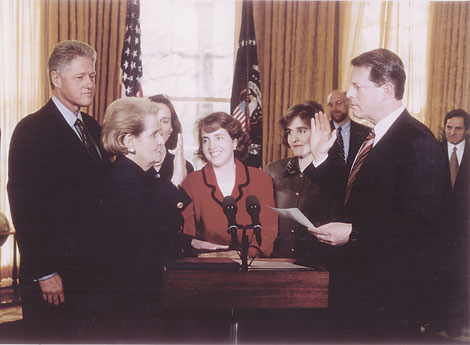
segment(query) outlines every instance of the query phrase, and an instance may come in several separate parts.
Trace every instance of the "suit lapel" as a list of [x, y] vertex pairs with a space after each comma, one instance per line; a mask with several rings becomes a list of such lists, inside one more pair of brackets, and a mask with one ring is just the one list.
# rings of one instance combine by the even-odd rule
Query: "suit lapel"
[[457, 175], [455, 184], [458, 185], [462, 184], [467, 177], [468, 180], [468, 175], [470, 172], [470, 144], [466, 141], [464, 151]]
[[[52, 131], [54, 131], [54, 135], [50, 138], [58, 138], [58, 142], [56, 144], [66, 152], [74, 152], [74, 154], [82, 160], [91, 162], [93, 161], [82, 142], [75, 131], [70, 126], [60, 112], [51, 99], [45, 106], [46, 114], [50, 122]], [[99, 133], [97, 133], [89, 119], [87, 114], [82, 113], [82, 117], [88, 129], [96, 143], [98, 144], [103, 158], [105, 157], [104, 152], [99, 144]]]
[[58, 133], [60, 133], [61, 142], [61, 146], [71, 146], [77, 149], [77, 148], [81, 147], [85, 150], [80, 139], [79, 138], [76, 133], [69, 125], [51, 99], [46, 106], [47, 110], [47, 114], [51, 122], [53, 130]]
[[384, 169], [387, 162], [391, 164], [399, 157], [394, 156], [394, 151], [399, 147], [401, 140], [401, 128], [411, 115], [405, 109], [396, 120], [381, 139], [371, 150], [365, 160], [357, 176], [356, 181], [364, 178], [368, 178], [375, 173], [368, 167], [371, 166], [376, 167], [379, 169]]
[[234, 188], [232, 192], [232, 196], [234, 197], [237, 202], [243, 197], [243, 189], [250, 184], [250, 177], [247, 166], [243, 164], [239, 161], [237, 159], [235, 160], [236, 166], [236, 177], [235, 184]]
[[[243, 196], [243, 188], [249, 185], [250, 181], [248, 170], [246, 166], [236, 159], [235, 161], [236, 165], [236, 170], [235, 183], [231, 195], [238, 202]], [[202, 173], [204, 184], [211, 189], [211, 196], [213, 200], [221, 206], [222, 206], [223, 197], [222, 193], [218, 187], [216, 176], [213, 168], [211, 164], [207, 164], [201, 171]]]
[[351, 166], [360, 147], [365, 138], [362, 138], [360, 131], [359, 133], [357, 127], [354, 121], [351, 120], [350, 139], [349, 149], [347, 162], [349, 167], [350, 166]]

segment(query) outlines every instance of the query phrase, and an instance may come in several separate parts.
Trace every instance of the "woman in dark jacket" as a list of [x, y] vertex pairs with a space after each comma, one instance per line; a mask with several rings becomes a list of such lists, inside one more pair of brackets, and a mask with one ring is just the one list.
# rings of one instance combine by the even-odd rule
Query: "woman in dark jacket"
[[159, 106], [147, 99], [140, 98], [122, 98], [108, 106], [104, 119], [102, 140], [105, 150], [117, 157], [111, 168], [105, 181], [102, 196], [102, 226], [105, 256], [103, 275], [105, 279], [103, 295], [106, 320], [105, 329], [109, 330], [107, 337], [115, 336], [119, 338], [126, 336], [133, 338], [142, 333], [142, 322], [157, 319], [163, 266], [166, 260], [177, 254], [176, 241], [179, 229], [182, 223], [178, 203], [185, 202], [177, 187], [168, 180], [157, 185], [152, 168], [154, 164], [162, 161], [165, 153], [165, 147], [158, 118]]
[[[164, 264], [167, 260], [177, 256], [180, 248], [190, 245], [190, 240], [179, 232], [183, 222], [180, 211], [185, 205], [187, 197], [178, 187], [168, 180], [157, 183], [152, 167], [163, 160], [166, 151], [158, 114], [162, 110], [159, 105], [144, 98], [121, 98], [109, 105], [106, 111], [102, 134], [103, 148], [117, 157], [105, 180], [102, 195], [102, 227], [104, 243], [103, 277], [104, 325], [100, 326], [109, 331], [105, 339], [128, 337], [133, 340], [140, 339], [150, 333], [155, 341], [155, 333], [159, 331], [160, 299]], [[181, 182], [185, 177], [184, 164], [177, 164], [172, 177]], [[176, 160], [183, 162], [181, 137], [176, 150]]]
[[[304, 172], [312, 163], [313, 157], [310, 151], [311, 121], [315, 114], [324, 110], [318, 102], [310, 101], [302, 104], [298, 104], [289, 108], [286, 114], [279, 121], [279, 125], [282, 135], [282, 143], [291, 149], [294, 156], [269, 163], [266, 168], [266, 172], [272, 177], [274, 184], [276, 206], [280, 208], [298, 208], [316, 226], [332, 221], [341, 219], [341, 206], [314, 181], [305, 176]], [[328, 264], [327, 256], [332, 247], [320, 243], [317, 238], [310, 233], [306, 227], [284, 217], [279, 218], [279, 233], [274, 246], [273, 256], [295, 258], [309, 264], [323, 266]]]

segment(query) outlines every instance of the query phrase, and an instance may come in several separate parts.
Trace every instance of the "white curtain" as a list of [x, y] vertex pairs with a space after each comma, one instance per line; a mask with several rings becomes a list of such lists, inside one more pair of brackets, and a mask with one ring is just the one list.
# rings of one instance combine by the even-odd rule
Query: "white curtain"
[[377, 48], [384, 48], [389, 49], [396, 53], [402, 58], [405, 68], [407, 79], [405, 88], [404, 103], [408, 110], [417, 118], [422, 121], [424, 120], [423, 110], [426, 103], [427, 69], [427, 44], [429, 9], [429, 1], [359, 1], [357, 2], [341, 2], [340, 22], [339, 59], [338, 73], [339, 77], [339, 87], [345, 91], [349, 86], [349, 78], [351, 70], [350, 62], [352, 58], [366, 51]]
[[[0, 0], [0, 7], [1, 24], [0, 37], [0, 87], [0, 125], [1, 133], [0, 156], [0, 211], [6, 214], [12, 228], [6, 187], [8, 172], [8, 152], [11, 135], [18, 121], [26, 115], [35, 111], [44, 103], [45, 87], [38, 87], [45, 84], [45, 61], [40, 61], [41, 52], [45, 46], [40, 37], [40, 22], [44, 17], [43, 13], [44, 3], [39, 0]], [[13, 260], [13, 239], [11, 235], [8, 240], [1, 248], [1, 263], [0, 276], [3, 280], [7, 277], [11, 277], [11, 272]]]

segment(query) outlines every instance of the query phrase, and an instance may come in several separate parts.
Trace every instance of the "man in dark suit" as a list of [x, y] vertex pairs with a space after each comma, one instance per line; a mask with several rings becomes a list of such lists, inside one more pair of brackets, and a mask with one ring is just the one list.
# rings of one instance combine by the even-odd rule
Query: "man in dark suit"
[[97, 264], [93, 249], [97, 237], [96, 218], [100, 198], [99, 194], [107, 159], [100, 143], [100, 126], [92, 117], [80, 111], [81, 107], [89, 106], [92, 102], [95, 90], [95, 70], [96, 52], [91, 46], [79, 41], [65, 41], [56, 45], [48, 61], [49, 77], [53, 95], [47, 104], [35, 113], [27, 116], [18, 123], [12, 136], [9, 155], [9, 170], [8, 193], [21, 256], [20, 283], [25, 334], [55, 340], [81, 332], [81, 322], [86, 319], [85, 309], [91, 292], [89, 277], [91, 265]]
[[446, 141], [442, 142], [442, 149], [448, 158], [450, 178], [452, 189], [449, 205], [449, 225], [446, 230], [450, 238], [447, 258], [448, 262], [444, 267], [448, 273], [445, 275], [449, 290], [447, 294], [450, 298], [449, 303], [450, 313], [448, 317], [447, 332], [451, 335], [459, 335], [461, 327], [468, 326], [469, 322], [469, 243], [470, 221], [470, 146], [466, 138], [470, 128], [470, 115], [462, 109], [456, 109], [447, 113], [444, 120]]
[[329, 152], [329, 156], [335, 156], [343, 162], [349, 168], [351, 167], [355, 157], [362, 143], [369, 133], [370, 128], [351, 120], [349, 116], [349, 101], [346, 96], [346, 92], [338, 90], [333, 90], [328, 97], [328, 107], [330, 115], [332, 130], [336, 129], [337, 138], [333, 146]]
[[[331, 274], [330, 283], [331, 303], [338, 329], [350, 336], [370, 336], [377, 340], [391, 340], [395, 337], [409, 336], [410, 332], [416, 332], [417, 326], [426, 313], [425, 307], [430, 306], [429, 299], [434, 285], [431, 270], [432, 247], [441, 221], [441, 204], [448, 190], [445, 181], [448, 175], [445, 158], [438, 143], [431, 132], [422, 124], [411, 116], [402, 104], [406, 74], [401, 59], [391, 51], [384, 49], [377, 49], [365, 53], [352, 60], [351, 86], [347, 94], [355, 116], [370, 121], [374, 127], [359, 150], [349, 174], [344, 202], [345, 210], [345, 222], [329, 223], [309, 230], [322, 242], [335, 246], [344, 246], [336, 269]], [[329, 174], [327, 154], [336, 139], [329, 122], [324, 114], [319, 114], [312, 123], [311, 151], [314, 157], [314, 164], [308, 172], [309, 177], [320, 180], [322, 175]]]

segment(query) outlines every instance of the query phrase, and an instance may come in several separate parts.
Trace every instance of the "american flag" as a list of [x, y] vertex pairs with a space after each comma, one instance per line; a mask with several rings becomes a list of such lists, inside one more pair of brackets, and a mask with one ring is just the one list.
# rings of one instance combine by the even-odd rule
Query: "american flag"
[[140, 80], [142, 76], [142, 66], [141, 43], [140, 14], [140, 0], [128, 0], [127, 5], [126, 24], [123, 48], [121, 58], [122, 78], [122, 82], [126, 96], [135, 96], [138, 94], [142, 97], [142, 92], [140, 84]]
[[236, 117], [242, 124], [243, 128], [249, 133], [251, 139], [251, 143], [249, 147], [249, 154], [245, 161], [245, 164], [256, 167], [261, 167], [262, 161], [262, 100], [259, 69], [257, 55], [257, 45], [255, 33], [253, 14], [253, 0], [243, 0], [242, 11], [242, 19], [239, 42], [237, 53], [232, 91], [231, 100], [231, 110], [232, 116]]
[[243, 101], [233, 110], [232, 115], [232, 116], [240, 122], [243, 130], [246, 130], [246, 118], [245, 105], [245, 101]]

